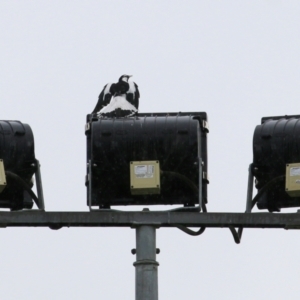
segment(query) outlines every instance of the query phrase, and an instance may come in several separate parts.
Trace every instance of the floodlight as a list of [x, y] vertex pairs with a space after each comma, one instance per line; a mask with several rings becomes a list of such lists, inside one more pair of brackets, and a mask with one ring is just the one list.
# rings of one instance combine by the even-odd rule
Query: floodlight
[[[12, 210], [29, 209], [33, 207], [33, 200], [41, 210], [44, 208], [39, 162], [36, 160], [34, 152], [34, 139], [32, 131], [29, 125], [21, 123], [20, 121], [7, 121], [1, 120], [0, 123], [0, 208], [8, 208]], [[33, 174], [36, 174], [36, 181], [39, 198], [34, 193], [31, 188], [33, 185]]]
[[87, 176], [86, 180], [88, 205], [103, 208], [109, 208], [114, 205], [149, 205], [182, 204], [187, 207], [193, 207], [200, 202], [207, 203], [207, 138], [208, 126], [206, 113], [202, 112], [198, 113], [149, 113], [139, 114], [135, 117], [121, 118], [99, 118], [95, 115], [88, 115], [86, 127], [87, 145]]
[[258, 209], [267, 209], [270, 211], [280, 211], [280, 208], [295, 207], [300, 206], [300, 115], [288, 116], [264, 117], [261, 121], [261, 125], [256, 126], [253, 141], [253, 156], [252, 172], [256, 180], [256, 187], [258, 190], [258, 194], [256, 198]]

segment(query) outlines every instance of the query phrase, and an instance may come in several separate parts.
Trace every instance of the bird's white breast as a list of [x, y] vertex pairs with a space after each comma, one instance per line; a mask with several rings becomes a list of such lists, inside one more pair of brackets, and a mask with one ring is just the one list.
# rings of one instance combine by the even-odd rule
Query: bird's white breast
[[109, 113], [119, 108], [122, 110], [137, 111], [137, 110], [132, 104], [127, 101], [125, 95], [121, 95], [113, 98], [108, 105], [102, 108], [99, 112], [100, 114]]

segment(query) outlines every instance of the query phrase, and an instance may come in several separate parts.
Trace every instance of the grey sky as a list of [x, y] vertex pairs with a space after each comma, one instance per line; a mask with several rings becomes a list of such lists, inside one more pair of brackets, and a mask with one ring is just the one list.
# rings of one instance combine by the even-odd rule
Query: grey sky
[[[107, 82], [116, 81], [123, 73], [132, 74], [141, 91], [140, 112], [206, 111], [209, 118], [209, 169], [208, 212], [242, 212], [245, 208], [248, 166], [252, 161], [252, 140], [254, 129], [263, 116], [299, 114], [300, 76], [300, 1], [265, 1], [27, 1], [1, 0], [0, 5], [0, 119], [14, 119], [30, 124], [35, 136], [36, 157], [41, 161], [46, 207], [48, 211], [87, 210], [84, 181], [85, 171], [85, 116], [94, 108], [100, 91]], [[191, 237], [176, 229], [158, 229], [157, 244], [161, 251], [157, 258], [159, 262], [159, 299], [298, 299], [300, 290], [299, 279], [299, 232], [290, 230], [245, 230], [241, 245], [235, 245], [229, 229], [209, 229], [201, 237]], [[36, 228], [11, 228], [0, 231], [1, 251], [0, 300], [28, 299], [134, 299], [134, 256], [129, 252], [135, 245], [135, 232], [131, 229], [91, 229], [76, 228], [54, 231]]]

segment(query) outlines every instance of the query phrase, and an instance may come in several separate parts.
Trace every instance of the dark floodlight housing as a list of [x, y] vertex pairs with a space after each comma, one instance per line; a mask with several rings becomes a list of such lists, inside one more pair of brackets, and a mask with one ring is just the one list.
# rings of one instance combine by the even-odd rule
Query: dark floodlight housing
[[88, 115], [86, 127], [87, 145], [87, 177], [86, 181], [88, 205], [103, 208], [109, 208], [113, 205], [151, 205], [182, 204], [187, 207], [207, 202], [207, 138], [208, 126], [206, 113], [202, 112], [198, 113], [142, 113], [135, 117], [110, 119], [106, 118], [99, 118], [95, 115]]
[[[0, 208], [8, 208], [12, 210], [30, 209], [33, 205], [33, 199], [39, 208], [43, 208], [42, 189], [39, 168], [39, 164], [35, 157], [34, 150], [34, 140], [32, 131], [29, 125], [21, 123], [20, 121], [5, 121], [1, 120], [0, 123], [0, 178], [0, 184], [1, 188], [0, 197]], [[38, 199], [31, 189], [32, 185], [33, 185], [32, 178], [35, 173], [36, 175], [36, 181], [39, 197]]]
[[[257, 206], [260, 209], [267, 209], [270, 211], [280, 211], [280, 208], [295, 207], [300, 206], [300, 199], [299, 195], [300, 189], [300, 181], [297, 175], [300, 175], [300, 154], [300, 115], [287, 116], [265, 117], [261, 119], [261, 124], [256, 127], [253, 140], [253, 156], [252, 172], [256, 180], [256, 188], [258, 189]], [[289, 185], [291, 182], [295, 189], [293, 192], [289, 192]], [[295, 167], [288, 169], [290, 164]], [[299, 191], [296, 190], [299, 185]]]

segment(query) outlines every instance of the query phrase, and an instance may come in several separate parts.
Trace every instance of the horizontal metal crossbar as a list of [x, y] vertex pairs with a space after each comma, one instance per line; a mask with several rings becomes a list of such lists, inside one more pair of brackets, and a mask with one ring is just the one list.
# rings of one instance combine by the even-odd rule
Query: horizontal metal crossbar
[[72, 212], [47, 212], [39, 210], [33, 210], [29, 211], [7, 212], [0, 212], [0, 227], [49, 227], [53, 229], [58, 229], [62, 227], [135, 227], [141, 225], [151, 225], [159, 227], [174, 227], [180, 224], [189, 227], [200, 227], [202, 226], [214, 228], [231, 227], [258, 228], [273, 228], [300, 229], [300, 213], [210, 213], [161, 211], [157, 212], [145, 211], [126, 212], [112, 211]]

